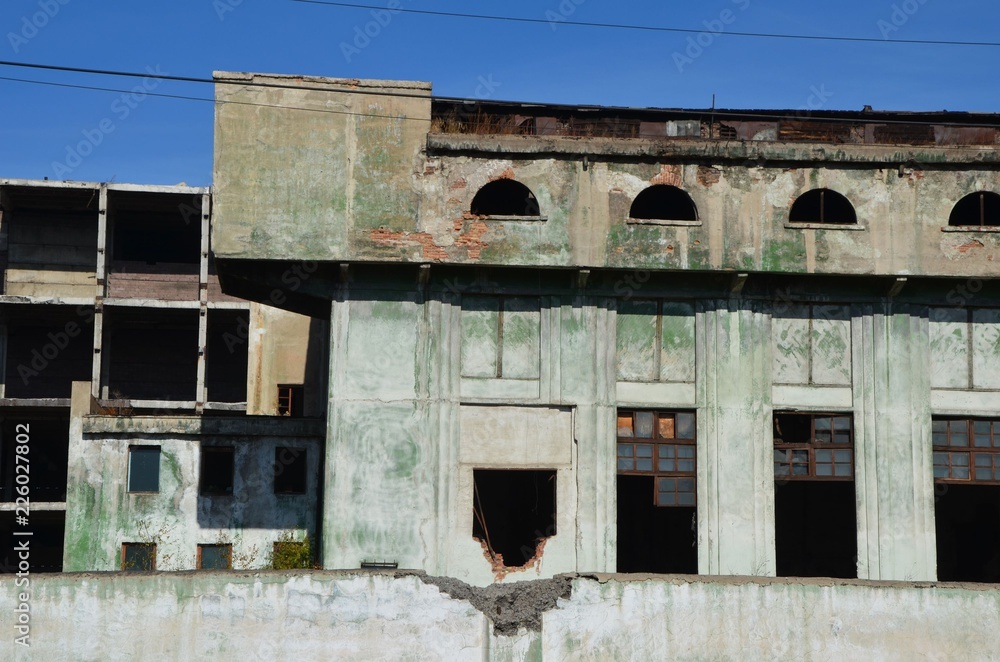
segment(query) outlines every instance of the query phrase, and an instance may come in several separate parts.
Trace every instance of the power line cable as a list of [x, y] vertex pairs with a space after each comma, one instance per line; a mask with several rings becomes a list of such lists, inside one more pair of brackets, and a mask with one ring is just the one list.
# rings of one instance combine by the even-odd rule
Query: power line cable
[[[573, 21], [561, 16], [557, 19], [519, 17], [464, 13], [379, 6], [353, 3], [335, 2], [327, 0], [290, 0], [293, 2], [349, 8], [444, 17], [555, 25], [553, 24], [582, 27], [694, 34], [710, 32], [706, 29], [682, 28], [593, 22]], [[809, 40], [844, 42], [907, 44], [953, 46], [1000, 47], [1000, 42], [988, 42], [949, 40], [905, 39], [882, 39], [870, 37], [831, 36], [733, 31], [711, 32], [718, 37], [724, 35], [754, 38]]]

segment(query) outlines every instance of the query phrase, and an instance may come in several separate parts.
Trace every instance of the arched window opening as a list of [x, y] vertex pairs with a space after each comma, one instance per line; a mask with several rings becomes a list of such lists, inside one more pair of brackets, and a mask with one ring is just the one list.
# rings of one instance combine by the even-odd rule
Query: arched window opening
[[697, 221], [697, 210], [689, 195], [680, 188], [669, 185], [657, 184], [644, 189], [634, 200], [629, 213], [630, 218], [638, 220], [672, 220]]
[[980, 191], [963, 197], [953, 208], [949, 218], [948, 226], [1000, 226], [1000, 195], [986, 191]]
[[845, 196], [832, 190], [823, 188], [811, 190], [801, 195], [793, 204], [789, 216], [789, 222], [802, 223], [857, 224], [857, 217], [853, 206]]
[[540, 212], [538, 202], [535, 196], [528, 187], [514, 180], [508, 179], [501, 179], [489, 183], [482, 187], [473, 198], [470, 209], [471, 213], [475, 215], [492, 216], [539, 216]]

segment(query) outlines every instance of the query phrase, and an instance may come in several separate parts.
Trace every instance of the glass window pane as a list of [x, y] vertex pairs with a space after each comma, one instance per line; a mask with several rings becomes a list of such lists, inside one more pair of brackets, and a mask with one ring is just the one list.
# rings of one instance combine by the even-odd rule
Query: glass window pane
[[990, 421], [981, 420], [977, 420], [973, 422], [973, 430], [975, 434], [984, 434], [988, 435], [990, 433], [991, 425]]
[[933, 461], [935, 465], [948, 465], [947, 453], [943, 452], [933, 452]]
[[137, 543], [124, 544], [123, 559], [123, 570], [128, 571], [151, 571], [155, 569], [155, 545], [151, 544]]
[[1000, 480], [1000, 467], [996, 467], [994, 470], [994, 480]]
[[953, 446], [963, 447], [968, 445], [968, 438], [967, 434], [963, 433], [959, 434], [955, 433], [952, 433], [949, 438], [950, 440], [950, 445]]
[[683, 492], [693, 492], [695, 488], [695, 480], [688, 478], [683, 478], [678, 480], [677, 484], [678, 486], [678, 491]]
[[660, 459], [658, 465], [658, 471], [663, 472], [668, 472], [675, 471], [676, 469], [673, 459]]
[[653, 463], [652, 459], [639, 459], [637, 462], [637, 470], [640, 471], [653, 472]]
[[964, 435], [968, 433], [968, 429], [967, 420], [952, 420], [949, 424], [951, 434], [954, 435], [959, 434]]
[[791, 450], [792, 456], [792, 462], [797, 463], [807, 464], [809, 460], [808, 451], [804, 450]]
[[847, 450], [838, 450], [834, 452], [834, 458], [836, 462], [841, 463], [850, 463], [852, 460], [851, 455], [852, 455], [851, 451]]
[[947, 445], [947, 437], [946, 433], [942, 432], [934, 432], [932, 436], [932, 441], [933, 445], [938, 446], [942, 446]]
[[975, 471], [975, 476], [976, 480], [991, 480], [993, 473], [992, 469], [982, 468], [977, 468]]
[[633, 437], [632, 424], [632, 417], [629, 413], [628, 415], [619, 415], [618, 418], [617, 428], [618, 430], [617, 435], [620, 437]]
[[695, 495], [692, 493], [682, 493], [678, 495], [677, 501], [678, 505], [687, 506], [693, 506], [695, 503]]
[[694, 415], [690, 413], [680, 413], [676, 415], [676, 437], [679, 439], [694, 439]]
[[849, 433], [839, 432], [834, 434], [834, 443], [841, 444], [851, 444], [851, 437]]
[[659, 444], [659, 456], [662, 458], [674, 458], [675, 454], [675, 449], [676, 447], [672, 444]]
[[678, 457], [683, 458], [694, 458], [696, 450], [694, 446], [682, 446], [684, 445], [678, 447]]
[[981, 448], [989, 448], [991, 445], [991, 440], [990, 435], [986, 434], [976, 434], [974, 437], [974, 446]]
[[674, 417], [671, 415], [662, 414], [659, 418], [658, 431], [660, 437], [666, 439], [673, 439], [675, 436], [675, 428]]
[[992, 467], [992, 459], [990, 455], [982, 453], [977, 453], [974, 458], [974, 462], [976, 467]]
[[828, 464], [816, 464], [816, 476], [832, 476], [833, 474], [832, 465]]
[[634, 471], [634, 460], [627, 458], [618, 458], [618, 471]]
[[969, 458], [967, 453], [950, 453], [950, 461], [953, 466], [969, 466]]
[[676, 505], [676, 495], [672, 492], [661, 492], [658, 496], [658, 504], [663, 506], [667, 506]]
[[653, 437], [653, 432], [654, 416], [652, 412], [636, 412], [635, 417], [635, 436], [642, 438], [649, 438]]
[[640, 458], [651, 458], [653, 455], [653, 445], [649, 444], [637, 444], [635, 447], [636, 456]]
[[956, 467], [952, 467], [952, 477], [958, 479], [968, 479], [970, 474], [968, 468]]
[[818, 417], [820, 416], [814, 418], [814, 425], [816, 431], [829, 431], [831, 428], [831, 418], [827, 417]]
[[1000, 436], [1000, 419], [992, 421], [992, 431], [995, 436]]
[[833, 461], [833, 452], [829, 450], [815, 450], [815, 457], [817, 462], [829, 463]]
[[201, 555], [201, 569], [230, 569], [230, 547], [226, 545], [204, 545], [200, 547]]
[[939, 432], [943, 433], [947, 431], [947, 421], [939, 419], [932, 419], [932, 432], [938, 433]]
[[694, 460], [680, 460], [678, 463], [678, 471], [687, 472], [693, 472], [695, 467], [694, 466]]
[[775, 464], [774, 468], [774, 472], [775, 476], [788, 476], [790, 472], [787, 464]]
[[675, 491], [676, 480], [672, 478], [660, 478], [658, 487], [659, 491], [664, 492], [671, 492]]
[[933, 473], [934, 478], [946, 478], [949, 476], [949, 472], [948, 467], [939, 465], [935, 465]]
[[815, 435], [815, 443], [830, 443], [832, 439], [831, 437], [831, 433], [827, 432], [823, 432], [817, 431]]
[[128, 491], [133, 492], [159, 492], [160, 447], [147, 446], [145, 447], [130, 447], [129, 452], [129, 460]]
[[792, 475], [797, 476], [801, 476], [808, 475], [808, 465], [796, 464], [792, 466]]
[[834, 465], [835, 471], [835, 476], [844, 476], [844, 477], [852, 475], [851, 465], [838, 463], [839, 464]]
[[851, 427], [851, 417], [847, 416], [841, 416], [833, 418], [833, 426], [834, 430], [839, 431], [849, 432]]
[[617, 453], [619, 457], [633, 457], [633, 446], [630, 444], [618, 444], [618, 453]]
[[776, 462], [788, 462], [788, 453], [791, 451], [779, 450], [773, 450], [773, 457]]

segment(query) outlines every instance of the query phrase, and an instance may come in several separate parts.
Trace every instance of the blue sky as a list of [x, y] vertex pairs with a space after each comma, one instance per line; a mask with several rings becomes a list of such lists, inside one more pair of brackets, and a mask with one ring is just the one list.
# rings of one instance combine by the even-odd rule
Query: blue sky
[[[965, 0], [850, 0], [820, 3], [785, 0], [712, 0], [705, 2], [574, 0], [509, 0], [503, 4], [434, 0], [358, 0], [376, 6], [550, 19], [540, 25], [385, 12], [376, 17], [368, 10], [304, 4], [290, 0], [172, 0], [168, 2], [57, 0], [4, 0], [0, 8], [0, 60], [131, 71], [153, 70], [173, 75], [210, 77], [213, 70], [225, 70], [431, 81], [436, 95], [542, 102], [636, 106], [709, 107], [714, 93], [718, 108], [800, 108], [818, 101], [827, 109], [952, 110], [1000, 112], [995, 80], [1000, 48], [756, 39], [725, 35], [732, 31], [936, 40], [999, 41], [1000, 3]], [[213, 109], [210, 102], [151, 97], [126, 105], [118, 94], [0, 80], [0, 177], [204, 185], [211, 184]], [[0, 76], [130, 90], [143, 83], [139, 80], [0, 66]], [[702, 29], [701, 35], [575, 27], [561, 24], [558, 18], [580, 21]], [[212, 98], [211, 85], [146, 81], [152, 92]], [[72, 153], [82, 140], [93, 146], [86, 155]]]

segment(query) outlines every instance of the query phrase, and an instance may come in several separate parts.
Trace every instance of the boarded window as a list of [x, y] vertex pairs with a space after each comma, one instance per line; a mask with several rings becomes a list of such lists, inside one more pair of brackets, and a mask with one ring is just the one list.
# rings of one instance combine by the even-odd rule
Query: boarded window
[[541, 541], [556, 534], [556, 472], [552, 470], [477, 470], [473, 471], [474, 489], [472, 536], [484, 545], [496, 564], [508, 567], [523, 567], [535, 557]]
[[985, 190], [964, 196], [953, 208], [948, 221], [949, 226], [1000, 226], [1000, 195]]
[[159, 481], [161, 448], [157, 446], [130, 446], [129, 452], [128, 492], [159, 492]]
[[470, 208], [471, 214], [479, 216], [540, 216], [539, 204], [535, 196], [527, 186], [511, 179], [500, 179], [484, 185], [477, 193], [473, 199]]
[[232, 495], [233, 491], [234, 469], [234, 447], [230, 446], [225, 447], [203, 446], [201, 450], [200, 483], [200, 492], [204, 495]]
[[827, 189], [815, 189], [800, 195], [793, 204], [789, 214], [789, 222], [802, 223], [857, 224], [857, 219], [855, 209], [848, 199], [838, 192]]
[[539, 297], [475, 296], [465, 296], [462, 301], [462, 341], [461, 356], [463, 377], [521, 379], [538, 379], [540, 368], [540, 311]]
[[305, 494], [307, 489], [307, 452], [305, 448], [282, 447], [275, 447], [274, 472], [274, 493], [279, 494]]
[[696, 221], [698, 217], [696, 208], [690, 196], [683, 190], [675, 186], [660, 184], [649, 187], [640, 192], [631, 205], [629, 217], [636, 220], [669, 220]]
[[198, 551], [197, 568], [207, 570], [226, 570], [232, 568], [232, 545], [228, 544], [205, 544], [203, 545], [198, 545]]
[[697, 517], [696, 473], [697, 457], [695, 413], [691, 412], [620, 410], [617, 417], [616, 448], [618, 507], [618, 572], [666, 572], [697, 573], [696, 525]]
[[657, 381], [682, 383], [693, 382], [695, 369], [695, 324], [694, 307], [691, 303], [646, 299], [620, 299], [617, 306], [616, 332], [617, 380], [622, 381], [653, 382]]
[[156, 569], [156, 545], [151, 543], [136, 543], [123, 543], [122, 548], [122, 570], [130, 572], [137, 571], [152, 571]]

